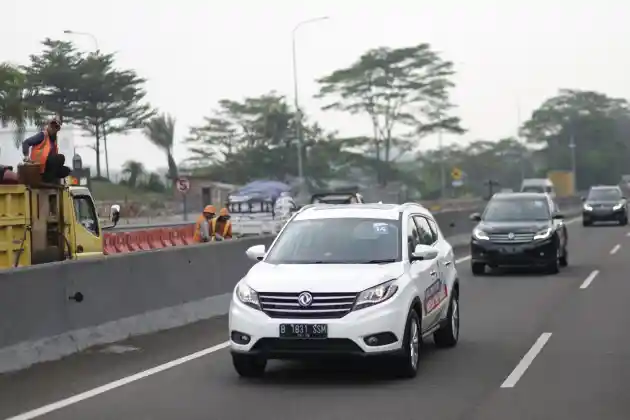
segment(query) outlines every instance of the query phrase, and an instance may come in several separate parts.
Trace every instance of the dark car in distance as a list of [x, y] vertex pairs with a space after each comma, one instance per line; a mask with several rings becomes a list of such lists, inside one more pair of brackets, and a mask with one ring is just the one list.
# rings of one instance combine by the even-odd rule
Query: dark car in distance
[[568, 241], [567, 228], [563, 221], [564, 217], [551, 197], [544, 193], [500, 193], [494, 195], [488, 203], [483, 214], [475, 213], [470, 216], [472, 220], [478, 222], [473, 231], [470, 245], [471, 249], [471, 267], [473, 275], [483, 275], [487, 266], [492, 268], [503, 267], [539, 267], [552, 274], [558, 273], [561, 267], [568, 266], [568, 256], [567, 245]]
[[590, 188], [587, 198], [583, 198], [582, 221], [584, 226], [590, 226], [596, 222], [603, 222], [610, 221], [617, 222], [623, 226], [628, 225], [628, 210], [627, 201], [623, 194], [622, 189], [618, 186], [594, 186]]

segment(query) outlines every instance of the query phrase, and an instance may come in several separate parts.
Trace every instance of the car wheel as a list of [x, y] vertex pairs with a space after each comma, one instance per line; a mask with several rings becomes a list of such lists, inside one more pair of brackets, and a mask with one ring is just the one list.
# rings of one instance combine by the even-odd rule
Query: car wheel
[[266, 368], [267, 360], [258, 356], [243, 354], [232, 354], [233, 365], [238, 374], [242, 377], [249, 378], [255, 378], [263, 376]]
[[460, 328], [460, 314], [458, 293], [454, 290], [453, 291], [446, 319], [447, 323], [433, 334], [434, 341], [437, 347], [444, 348], [454, 347], [458, 343]]
[[474, 262], [472, 263], [471, 264], [471, 270], [474, 276], [475, 275], [481, 275], [485, 274], [485, 264], [483, 263]]
[[395, 372], [398, 377], [405, 378], [412, 378], [417, 375], [422, 347], [421, 325], [419, 317], [415, 310], [411, 309], [409, 313], [405, 327], [405, 331], [402, 348], [403, 354], [397, 357], [395, 361]]
[[591, 226], [592, 224], [592, 222], [590, 221], [583, 220], [582, 223], [583, 226], [586, 227]]
[[547, 266], [547, 270], [546, 271], [550, 274], [555, 274], [559, 273], [560, 269], [560, 255], [559, 247], [556, 253], [556, 258]]
[[623, 226], [629, 225], [628, 224], [628, 219], [629, 218], [625, 217], [620, 221], [620, 225]]
[[563, 249], [563, 252], [559, 260], [559, 265], [562, 267], [567, 267], [568, 265], [568, 251], [565, 246]]

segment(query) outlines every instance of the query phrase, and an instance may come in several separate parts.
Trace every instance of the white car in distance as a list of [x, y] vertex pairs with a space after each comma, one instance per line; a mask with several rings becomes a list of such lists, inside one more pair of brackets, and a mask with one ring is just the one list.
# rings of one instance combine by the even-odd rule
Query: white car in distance
[[252, 246], [246, 252], [251, 259], [258, 261], [235, 287], [229, 313], [230, 348], [235, 369], [243, 377], [263, 376], [268, 359], [299, 359], [315, 356], [385, 356], [391, 361], [393, 370], [401, 377], [414, 377], [417, 373], [423, 338], [432, 334], [437, 347], [451, 347], [457, 344], [459, 336], [459, 284], [452, 247], [445, 239], [431, 213], [421, 205], [410, 203], [401, 205], [389, 204], [310, 205], [303, 208], [290, 219], [266, 252], [265, 245]]

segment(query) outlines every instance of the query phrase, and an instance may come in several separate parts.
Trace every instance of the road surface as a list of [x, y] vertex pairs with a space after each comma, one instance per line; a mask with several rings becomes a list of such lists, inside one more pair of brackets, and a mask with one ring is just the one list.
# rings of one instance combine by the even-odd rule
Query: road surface
[[9, 375], [0, 376], [0, 418], [26, 419], [205, 420], [348, 420], [352, 419], [405, 420], [549, 420], [553, 419], [590, 420], [630, 420], [630, 343], [628, 305], [630, 298], [630, 229], [619, 227], [584, 228], [578, 223], [570, 224], [570, 266], [554, 277], [520, 273], [471, 277], [465, 251], [458, 256], [461, 281], [462, 333], [457, 348], [437, 351], [430, 342], [425, 346], [420, 373], [414, 380], [396, 380], [388, 376], [382, 364], [311, 365], [275, 362], [270, 365], [266, 379], [243, 381], [233, 371], [228, 351], [221, 345], [227, 337], [227, 319], [218, 318], [169, 331], [133, 339]]

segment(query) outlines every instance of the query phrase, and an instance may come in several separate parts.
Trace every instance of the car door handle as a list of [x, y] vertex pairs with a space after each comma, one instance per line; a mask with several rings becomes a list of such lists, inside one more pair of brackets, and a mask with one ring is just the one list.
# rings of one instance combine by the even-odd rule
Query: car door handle
[[449, 266], [452, 262], [453, 261], [445, 261], [444, 264], [445, 266]]
[[437, 271], [431, 271], [430, 274], [432, 277], [437, 277], [438, 274]]

